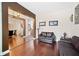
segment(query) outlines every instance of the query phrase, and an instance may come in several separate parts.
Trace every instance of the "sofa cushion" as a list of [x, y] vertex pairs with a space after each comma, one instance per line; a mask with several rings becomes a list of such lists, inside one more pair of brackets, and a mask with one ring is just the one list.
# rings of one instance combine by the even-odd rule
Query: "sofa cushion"
[[42, 34], [41, 32], [42, 36], [46, 36], [46, 32], [42, 32]]
[[59, 40], [67, 43], [71, 43], [72, 45], [72, 39], [70, 38], [66, 38], [64, 39], [62, 38]]
[[72, 44], [67, 42], [62, 41], [58, 41], [58, 46], [60, 54], [60, 56], [78, 56], [79, 54], [79, 52], [75, 50]]
[[50, 37], [52, 36], [52, 33], [47, 33], [47, 36]]
[[72, 39], [72, 43], [77, 50], [79, 51], [79, 37], [75, 36], [73, 36]]

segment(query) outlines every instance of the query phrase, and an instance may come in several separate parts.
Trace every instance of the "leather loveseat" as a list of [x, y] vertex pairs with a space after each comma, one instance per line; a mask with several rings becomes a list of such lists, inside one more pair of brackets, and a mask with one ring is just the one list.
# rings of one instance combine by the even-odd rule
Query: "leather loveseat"
[[39, 41], [40, 41], [48, 43], [54, 43], [56, 41], [56, 37], [54, 33], [52, 32], [41, 32], [41, 35], [40, 33], [38, 37]]
[[62, 37], [58, 43], [58, 47], [60, 56], [79, 56], [79, 37], [75, 36], [71, 37], [73, 38], [65, 38], [63, 39]]

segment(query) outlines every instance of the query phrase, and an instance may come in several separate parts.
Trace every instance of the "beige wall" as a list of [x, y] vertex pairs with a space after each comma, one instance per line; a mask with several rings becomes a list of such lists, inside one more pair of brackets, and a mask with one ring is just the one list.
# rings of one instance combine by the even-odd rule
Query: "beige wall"
[[[46, 21], [46, 26], [40, 28], [40, 32], [42, 32], [42, 31], [47, 31], [47, 32], [50, 32], [51, 31], [51, 32], [54, 32], [57, 38], [56, 40], [58, 41], [58, 40], [60, 40], [60, 38], [65, 31], [68, 34], [68, 37], [72, 37], [73, 35], [76, 35], [79, 36], [79, 24], [76, 25], [74, 23], [70, 21], [70, 17], [72, 13], [74, 13], [74, 7], [69, 9], [63, 10], [61, 12], [60, 10], [55, 13], [53, 13], [51, 12], [51, 15], [48, 15], [46, 14], [46, 15], [37, 15], [37, 20], [36, 23], [37, 25], [36, 25], [36, 28], [39, 28], [39, 23], [40, 21]], [[58, 26], [49, 26], [49, 20], [55, 20], [55, 19], [58, 19]], [[36, 31], [37, 36], [36, 37], [38, 37], [38, 32]], [[51, 15], [53, 15], [51, 16]]]

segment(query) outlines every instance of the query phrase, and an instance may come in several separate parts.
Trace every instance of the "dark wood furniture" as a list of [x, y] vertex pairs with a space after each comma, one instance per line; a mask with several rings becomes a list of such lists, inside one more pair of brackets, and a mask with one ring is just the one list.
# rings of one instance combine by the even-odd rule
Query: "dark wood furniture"
[[16, 30], [9, 30], [9, 36], [16, 35]]

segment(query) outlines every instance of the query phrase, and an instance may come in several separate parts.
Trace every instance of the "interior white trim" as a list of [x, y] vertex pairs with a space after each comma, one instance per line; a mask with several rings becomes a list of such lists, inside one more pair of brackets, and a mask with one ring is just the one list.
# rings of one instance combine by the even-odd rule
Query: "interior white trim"
[[0, 56], [2, 56], [10, 52], [8, 51], [10, 50], [7, 50], [5, 51], [1, 53], [0, 52]]

